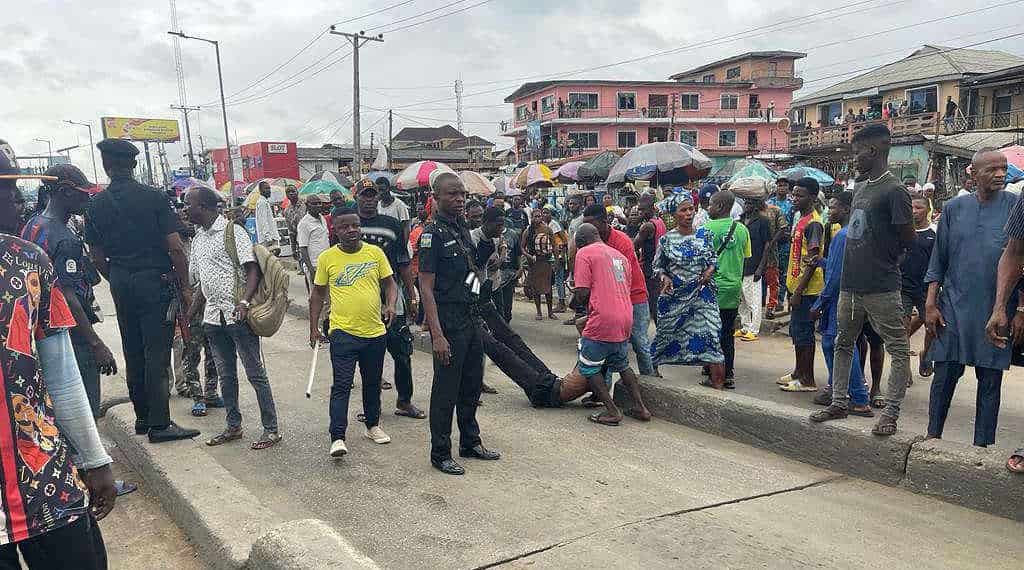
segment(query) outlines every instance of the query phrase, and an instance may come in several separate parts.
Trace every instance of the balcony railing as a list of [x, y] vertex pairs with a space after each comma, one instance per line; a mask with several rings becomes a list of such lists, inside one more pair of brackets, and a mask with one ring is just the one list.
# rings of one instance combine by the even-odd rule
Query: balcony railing
[[789, 144], [791, 149], [800, 149], [846, 145], [850, 142], [855, 133], [866, 126], [876, 124], [884, 124], [888, 126], [893, 137], [897, 138], [916, 135], [941, 133], [941, 119], [939, 113], [919, 113], [888, 119], [882, 119], [842, 125], [791, 131]]
[[1020, 129], [1024, 123], [1024, 109], [1020, 109], [999, 113], [964, 116], [958, 115], [950, 120], [943, 119], [943, 131], [947, 133], [958, 133], [972, 130], [989, 129]]

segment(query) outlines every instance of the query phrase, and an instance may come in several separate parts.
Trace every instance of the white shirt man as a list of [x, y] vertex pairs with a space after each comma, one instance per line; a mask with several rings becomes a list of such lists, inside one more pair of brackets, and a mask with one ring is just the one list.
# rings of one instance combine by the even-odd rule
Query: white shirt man
[[392, 202], [385, 206], [382, 199], [378, 204], [378, 213], [384, 215], [388, 215], [404, 223], [411, 219], [409, 207], [402, 201], [392, 196]]
[[[252, 243], [246, 231], [236, 224], [230, 223], [223, 216], [219, 216], [207, 231], [198, 225], [191, 246], [189, 268], [193, 282], [198, 281], [206, 301], [204, 316], [204, 323], [215, 325], [230, 325], [235, 323], [236, 295], [245, 290], [245, 272], [242, 266], [249, 262], [255, 262]], [[236, 268], [225, 247], [225, 231], [229, 229], [234, 232], [236, 252], [240, 268]]]
[[280, 242], [281, 238], [277, 228], [277, 225], [269, 199], [261, 195], [257, 201], [255, 211], [257, 242], [264, 245], [270, 244], [273, 242]]
[[298, 247], [308, 247], [309, 259], [313, 269], [315, 270], [317, 265], [317, 260], [322, 253], [330, 248], [329, 235], [329, 231], [325, 219], [321, 216], [314, 216], [308, 213], [299, 221], [297, 228], [297, 239]]

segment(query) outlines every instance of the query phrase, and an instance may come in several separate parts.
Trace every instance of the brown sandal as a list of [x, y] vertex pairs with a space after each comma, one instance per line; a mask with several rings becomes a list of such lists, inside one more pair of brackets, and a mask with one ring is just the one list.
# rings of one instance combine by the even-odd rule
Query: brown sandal
[[897, 420], [889, 416], [883, 414], [873, 428], [872, 433], [879, 436], [891, 436], [895, 434], [897, 430]]
[[282, 436], [276, 432], [266, 432], [266, 430], [258, 440], [253, 442], [250, 446], [252, 450], [263, 450], [272, 447], [282, 440]]
[[218, 435], [207, 441], [205, 445], [212, 446], [217, 446], [243, 438], [243, 431], [240, 429], [236, 430], [226, 429], [225, 431]]

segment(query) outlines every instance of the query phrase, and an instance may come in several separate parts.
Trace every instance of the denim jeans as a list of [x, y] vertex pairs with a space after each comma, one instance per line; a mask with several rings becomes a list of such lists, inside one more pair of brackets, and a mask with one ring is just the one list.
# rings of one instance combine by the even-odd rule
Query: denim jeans
[[[869, 404], [869, 392], [859, 360], [859, 351], [855, 346], [851, 370], [851, 375], [848, 389], [850, 398], [853, 404], [857, 406], [865, 406]], [[825, 361], [829, 374], [828, 379], [828, 383], [831, 389], [833, 383], [833, 375], [835, 348], [835, 335], [827, 335], [823, 334], [821, 344]]]
[[379, 425], [381, 406], [381, 377], [387, 346], [386, 335], [372, 338], [364, 338], [351, 335], [340, 330], [333, 330], [330, 335], [330, 351], [333, 374], [333, 380], [330, 396], [330, 419], [329, 434], [332, 442], [339, 439], [346, 439], [349, 404], [356, 364], [358, 363], [361, 379], [363, 406], [367, 428]]
[[[994, 444], [1001, 398], [1001, 386], [1003, 371], [991, 368], [975, 367], [975, 373], [978, 383], [976, 399], [976, 411], [974, 441], [974, 446], [985, 446]], [[958, 381], [964, 375], [965, 365], [955, 362], [934, 362], [934, 376], [930, 390], [928, 435], [941, 437]]]
[[[640, 375], [652, 375], [654, 371], [650, 342], [648, 336], [649, 332], [650, 312], [648, 302], [644, 302], [633, 305], [633, 325], [629, 341], [637, 357], [638, 371]], [[611, 371], [605, 370], [605, 383], [611, 386]]]
[[566, 300], [566, 288], [565, 284], [566, 276], [565, 260], [556, 260], [553, 266], [553, 277], [555, 288], [557, 292], [557, 298], [559, 302], [564, 304]]
[[259, 339], [244, 322], [227, 325], [205, 325], [206, 334], [212, 349], [225, 406], [227, 427], [231, 429], [241, 428], [242, 420], [238, 400], [238, 382], [237, 359], [241, 360], [248, 380], [255, 391], [260, 412], [263, 429], [268, 432], [276, 433], [278, 429], [278, 421], [275, 404], [265, 368], [261, 359]]
[[901, 292], [896, 291], [873, 294], [864, 294], [841, 291], [838, 302], [837, 313], [838, 332], [835, 343], [833, 405], [847, 409], [849, 401], [848, 386], [850, 380], [855, 344], [866, 321], [870, 323], [872, 327], [882, 339], [892, 361], [885, 397], [886, 407], [882, 414], [893, 419], [898, 419], [901, 405], [911, 376], [909, 358], [909, 343], [903, 319]]

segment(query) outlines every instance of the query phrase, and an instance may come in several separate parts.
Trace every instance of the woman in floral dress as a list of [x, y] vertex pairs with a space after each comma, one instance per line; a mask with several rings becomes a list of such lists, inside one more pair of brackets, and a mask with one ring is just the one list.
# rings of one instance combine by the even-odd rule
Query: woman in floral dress
[[717, 300], [717, 292], [713, 277], [716, 268], [717, 258], [711, 244], [711, 235], [702, 229], [693, 231], [695, 208], [688, 193], [672, 195], [663, 204], [664, 209], [673, 215], [677, 227], [660, 238], [653, 265], [655, 273], [662, 280], [662, 290], [658, 302], [657, 332], [652, 347], [653, 365], [705, 365], [710, 373], [710, 378], [702, 381], [703, 385], [718, 389], [725, 388], [724, 356], [721, 349], [719, 337], [721, 321]]

